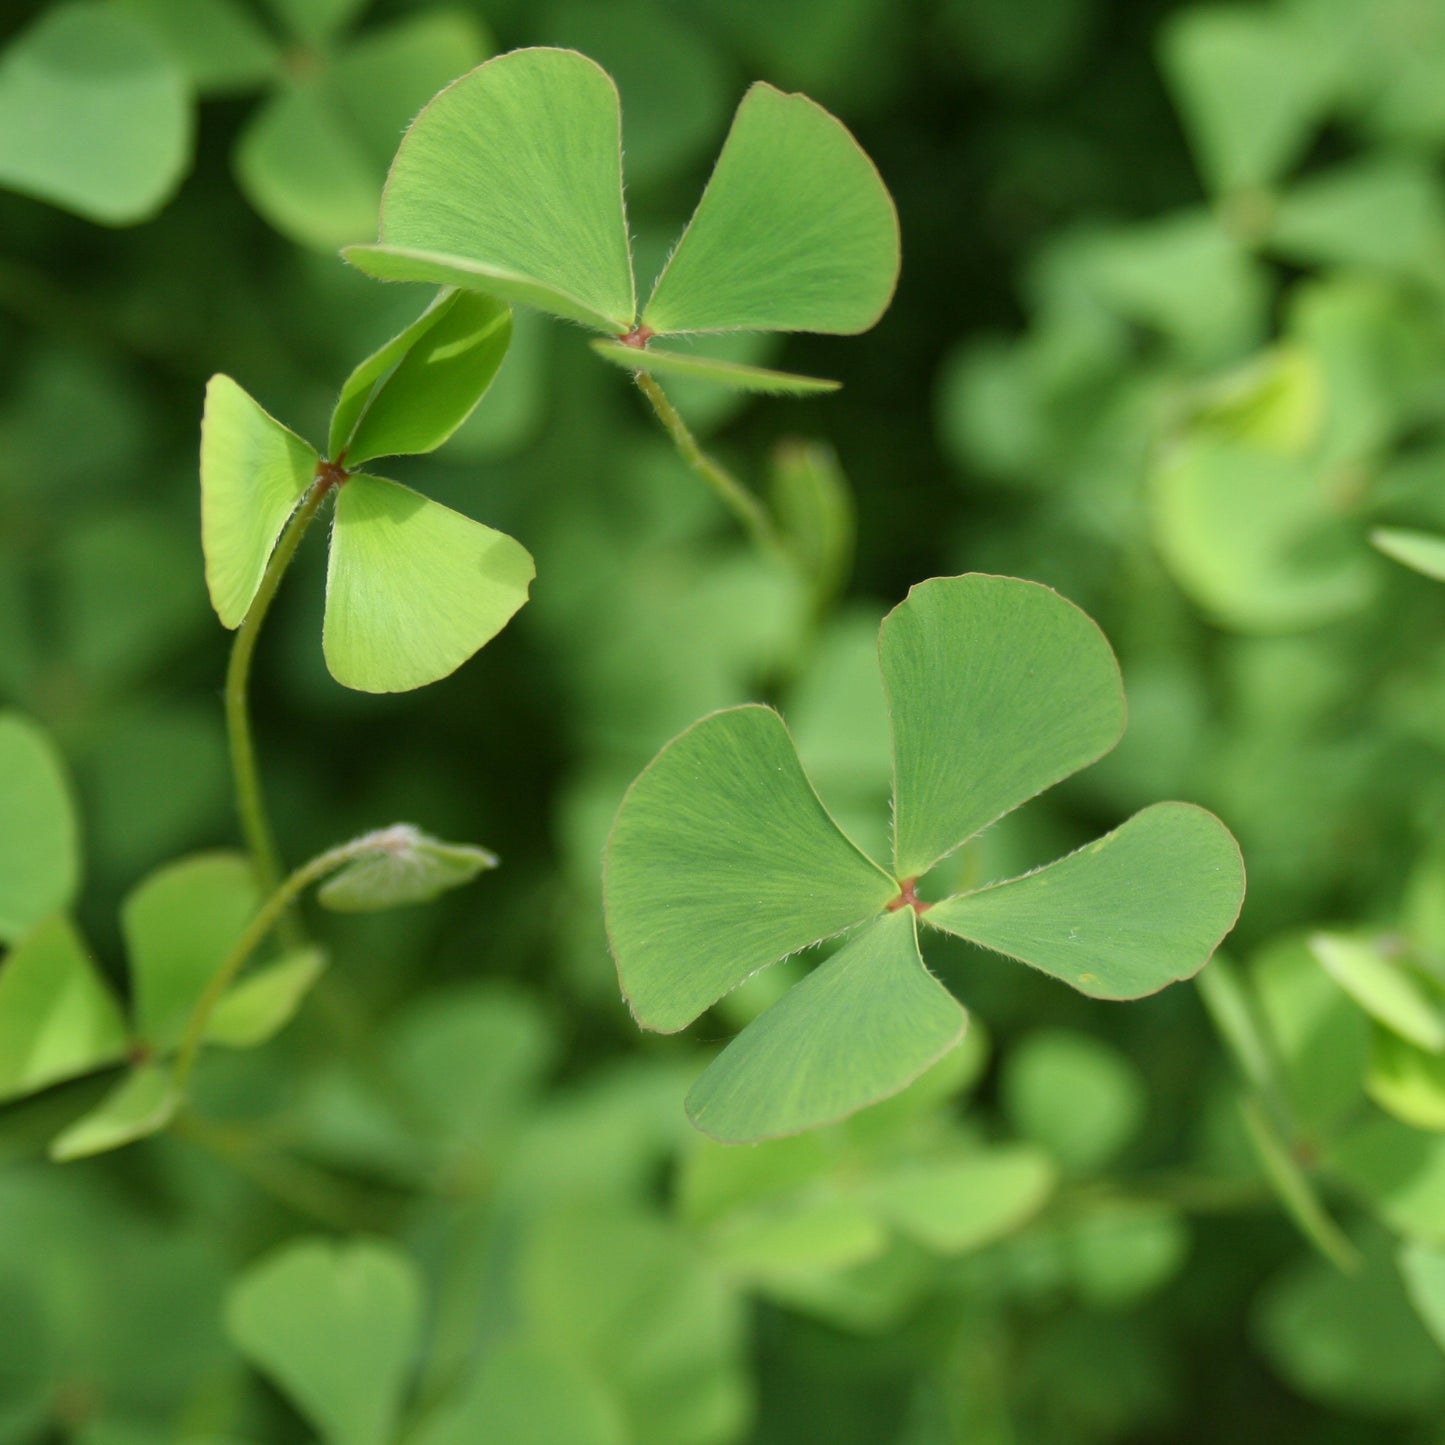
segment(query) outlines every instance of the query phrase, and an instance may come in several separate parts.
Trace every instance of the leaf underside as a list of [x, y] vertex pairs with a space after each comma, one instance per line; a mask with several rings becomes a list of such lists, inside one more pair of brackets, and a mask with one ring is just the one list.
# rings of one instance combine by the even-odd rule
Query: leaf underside
[[730, 389], [761, 394], [788, 395], [822, 394], [839, 390], [841, 382], [779, 371], [710, 357], [652, 348], [643, 349], [600, 337], [588, 343], [596, 353], [613, 364], [631, 371], [664, 376], [673, 375], [693, 377], [714, 382]]
[[972, 574], [921, 583], [885, 618], [880, 635], [880, 657], [892, 722], [895, 770], [895, 857], [899, 878], [921, 875], [958, 845], [1028, 799], [1104, 755], [1123, 733], [1125, 711], [1122, 685], [1113, 653], [1098, 626], [1073, 604], [1045, 586], [1012, 578]]
[[529, 553], [515, 540], [395, 483], [368, 475], [355, 475], [339, 489], [331, 544], [323, 632], [324, 655], [332, 675], [345, 686], [368, 692], [406, 691], [446, 677], [500, 631], [526, 600], [535, 569]]
[[479, 66], [443, 91], [425, 107], [403, 139], [386, 184], [378, 246], [347, 248], [346, 257], [359, 267], [383, 279], [424, 280], [482, 290], [606, 331], [630, 330], [636, 308], [622, 191], [620, 105], [614, 83], [598, 65], [573, 51], [538, 48], [511, 52]]
[[1148, 807], [1102, 838], [1034, 873], [938, 903], [924, 913], [925, 922], [1032, 965], [1095, 998], [1138, 999], [1199, 971], [1236, 920], [1244, 895], [1244, 871], [1237, 843], [1217, 817], [1194, 805], [1170, 802]]
[[962, 1038], [968, 1018], [963, 1008], [926, 969], [919, 952], [913, 911], [906, 908], [877, 918], [743, 1030], [708, 1067], [687, 1096], [687, 1113], [698, 1129], [723, 1142], [740, 1143], [793, 1134], [833, 1122], [902, 1090]]
[[207, 385], [201, 445], [202, 537], [207, 585], [212, 603], [224, 627], [239, 627], [256, 593], [277, 538], [313, 478], [319, 457], [313, 448], [270, 416], [230, 377], [217, 374]]
[[894, 882], [844, 837], [813, 792], [780, 716], [756, 705], [726, 710], [705, 718], [666, 747], [628, 790], [609, 841], [604, 885], [609, 933], [624, 993], [642, 1026], [666, 1032], [678, 1030], [757, 970], [876, 913], [898, 892]]

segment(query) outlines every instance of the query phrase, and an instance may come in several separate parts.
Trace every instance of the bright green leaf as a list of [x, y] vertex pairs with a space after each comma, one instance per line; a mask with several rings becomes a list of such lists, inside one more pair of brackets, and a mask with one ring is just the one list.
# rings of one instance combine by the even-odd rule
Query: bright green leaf
[[1043, 869], [935, 904], [923, 916], [925, 921], [1039, 968], [1093, 997], [1116, 999], [1140, 998], [1199, 971], [1235, 922], [1244, 897], [1244, 870], [1237, 843], [1215, 816], [1188, 803], [1161, 803], [1141, 811], [1113, 832]]
[[1414, 530], [1393, 528], [1377, 528], [1370, 533], [1370, 540], [1375, 547], [1386, 555], [1412, 569], [1436, 580], [1445, 581], [1445, 539], [1434, 534]]
[[1377, 1027], [1373, 1031], [1365, 1088], [1370, 1098], [1384, 1110], [1413, 1127], [1445, 1133], [1445, 1055], [1420, 1049], [1391, 1030]]
[[829, 1194], [814, 1195], [768, 1206], [737, 1212], [707, 1232], [708, 1253], [734, 1275], [750, 1281], [765, 1281], [818, 1271], [846, 1269], [882, 1254], [889, 1245], [889, 1232], [872, 1210], [858, 1200]]
[[406, 691], [449, 675], [501, 630], [526, 600], [535, 569], [530, 555], [516, 541], [391, 481], [357, 474], [339, 489], [331, 544], [323, 634], [325, 657], [332, 675], [343, 685], [367, 692]]
[[140, 19], [99, 0], [75, 0], [50, 7], [0, 55], [0, 186], [29, 194], [102, 224], [130, 225], [150, 217], [166, 202], [188, 166], [191, 141], [191, 107], [186, 78], [148, 26]]
[[122, 920], [132, 980], [137, 1034], [153, 1049], [164, 1049], [178, 1042], [197, 1002], [260, 904], [250, 864], [240, 855], [215, 852], [186, 858], [157, 870], [128, 895], [122, 906]]
[[1027, 1144], [1012, 1144], [968, 1154], [955, 1160], [914, 1162], [898, 1166], [867, 1186], [867, 1197], [895, 1226], [930, 1249], [943, 1254], [958, 1254], [984, 1247], [1021, 1229], [1041, 1209], [1056, 1185], [1057, 1173], [1047, 1155]]
[[480, 290], [607, 331], [629, 331], [636, 309], [622, 192], [619, 101], [612, 81], [601, 68], [573, 51], [537, 49], [515, 51], [486, 63], [448, 87], [425, 107], [402, 141], [387, 182], [378, 245], [348, 247], [347, 259], [379, 279], [419, 280]]
[[499, 859], [487, 850], [470, 845], [443, 843], [408, 825], [398, 825], [376, 832], [363, 841], [375, 840], [375, 848], [344, 867], [321, 886], [317, 896], [322, 905], [337, 911], [373, 911], [429, 901], [442, 893], [470, 882], [483, 871], [497, 866]]
[[116, 1062], [125, 1056], [129, 1038], [115, 995], [98, 974], [78, 933], [67, 920], [53, 916], [22, 940], [0, 963], [0, 1099], [19, 1097]]
[[758, 82], [744, 96], [703, 197], [656, 284], [641, 320], [656, 333], [726, 330], [788, 330], [850, 334], [867, 330], [879, 319], [892, 297], [899, 268], [898, 222], [890, 195], [873, 165], [843, 124], [809, 99]]
[[877, 918], [743, 1030], [709, 1066], [687, 1096], [687, 1113], [698, 1129], [723, 1142], [742, 1143], [796, 1133], [837, 1121], [904, 1088], [961, 1039], [968, 1019], [964, 1010], [922, 964], [912, 909], [905, 908]]
[[1336, 934], [1316, 933], [1310, 938], [1310, 947], [1319, 964], [1352, 999], [1378, 1022], [1424, 1050], [1438, 1054], [1445, 1053], [1445, 1015], [1441, 991], [1396, 962], [1382, 956], [1369, 942]]
[[754, 972], [878, 912], [898, 891], [895, 883], [842, 836], [808, 783], [782, 719], [767, 707], [749, 706], [714, 713], [672, 741], [637, 779], [624, 800], [608, 844], [605, 883], [608, 929], [624, 992], [640, 1024], [666, 1032], [678, 1030]]
[[712, 357], [649, 347], [641, 348], [606, 338], [596, 338], [589, 343], [599, 356], [627, 370], [651, 375], [695, 377], [745, 392], [780, 395], [803, 395], [828, 393], [838, 390], [841, 384], [834, 381], [778, 371]]
[[1100, 1170], [1133, 1138], [1144, 1120], [1147, 1096], [1143, 1078], [1121, 1053], [1089, 1035], [1061, 1030], [1041, 1030], [1030, 1033], [1005, 1058], [1000, 1090], [1005, 1110], [1019, 1136], [1041, 1145], [1066, 1168], [1081, 1171]]
[[1445, 1247], [1408, 1243], [1400, 1250], [1399, 1265], [1411, 1301], [1441, 1349], [1445, 1351]]
[[208, 1020], [204, 1036], [206, 1042], [234, 1048], [250, 1048], [266, 1042], [291, 1020], [326, 966], [326, 955], [320, 948], [304, 948], [256, 969], [231, 988], [220, 1000]]
[[919, 583], [883, 623], [879, 650], [892, 719], [895, 767], [895, 854], [899, 878], [921, 875], [968, 838], [1031, 797], [1097, 759], [1116, 744], [1124, 728], [1124, 696], [1116, 662], [1101, 631], [1081, 610], [1045, 586], [1010, 578], [971, 574]]
[[17, 712], [0, 712], [0, 847], [0, 943], [16, 941], [42, 919], [69, 907], [78, 885], [80, 866], [78, 828], [63, 762], [45, 732]]
[[389, 1244], [360, 1239], [345, 1244], [309, 1238], [280, 1248], [252, 1266], [230, 1292], [226, 1312], [226, 1327], [237, 1347], [289, 1397], [329, 1445], [386, 1445], [393, 1440], [404, 1391], [419, 1341], [422, 1302], [420, 1281], [410, 1260]]
[[202, 539], [206, 562], [206, 579], [213, 606], [225, 627], [239, 627], [255, 595], [276, 540], [312, 479], [319, 457], [310, 446], [270, 416], [229, 377], [216, 374], [207, 385], [201, 447]]
[[458, 292], [439, 318], [406, 348], [390, 373], [372, 390], [345, 449], [347, 465], [355, 466], [380, 456], [425, 453], [436, 449], [458, 429], [485, 395], [506, 356], [511, 336], [511, 311], [506, 304], [486, 295]]
[[51, 1144], [50, 1153], [54, 1160], [66, 1162], [119, 1148], [160, 1131], [170, 1123], [181, 1103], [169, 1069], [159, 1065], [147, 1065], [131, 1070], [101, 1104], [65, 1129]]

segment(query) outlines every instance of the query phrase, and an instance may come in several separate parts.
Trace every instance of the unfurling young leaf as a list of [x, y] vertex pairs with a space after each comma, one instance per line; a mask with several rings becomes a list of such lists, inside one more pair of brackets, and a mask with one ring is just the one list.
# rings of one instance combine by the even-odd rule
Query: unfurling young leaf
[[201, 449], [202, 527], [207, 579], [213, 604], [224, 626], [239, 627], [257, 594], [271, 553], [292, 514], [317, 487], [336, 492], [323, 633], [325, 658], [332, 675], [345, 686], [374, 693], [414, 689], [449, 675], [501, 630], [526, 600], [534, 569], [530, 555], [514, 540], [392, 481], [351, 471], [351, 466], [380, 456], [429, 452], [442, 444], [476, 407], [501, 366], [511, 334], [509, 309], [489, 296], [444, 291], [419, 319], [357, 367], [343, 387], [331, 422], [328, 460], [270, 416], [229, 377], [216, 375], [208, 385]]
[[929, 904], [915, 892], [919, 877], [1000, 817], [1108, 751], [1123, 730], [1123, 697], [1116, 662], [1100, 631], [1080, 610], [1046, 587], [1014, 579], [973, 574], [923, 583], [882, 623], [881, 658], [893, 729], [895, 863], [891, 872], [864, 856], [839, 830], [809, 785], [780, 716], [766, 708], [746, 705], [706, 717], [663, 749], [623, 800], [607, 850], [605, 895], [608, 929], [624, 994], [643, 1027], [677, 1031], [762, 967], [853, 928], [838, 951], [744, 1029], [695, 1084], [687, 1106], [696, 1125], [726, 1142], [753, 1140], [814, 1128], [897, 1092], [963, 1036], [965, 1012], [924, 966], [915, 934], [919, 925], [936, 927], [1029, 964], [1097, 998], [1137, 998], [1198, 972], [1235, 920], [1243, 898], [1243, 869], [1237, 844], [1214, 815], [1182, 802], [1150, 806], [1100, 840], [1043, 869]]
[[809, 99], [756, 83], [740, 103], [708, 187], [640, 311], [623, 198], [620, 103], [613, 81], [598, 65], [573, 51], [534, 47], [488, 60], [440, 93], [413, 122], [390, 169], [377, 244], [346, 247], [347, 259], [378, 279], [423, 281], [475, 290], [541, 309], [613, 337], [596, 348], [608, 359], [637, 371], [691, 372], [742, 390], [797, 392], [831, 389], [832, 383], [648, 348], [652, 338], [701, 332], [760, 331], [862, 332], [877, 322], [892, 296], [899, 267], [898, 220], [885, 185], [846, 127]]
[[357, 841], [359, 846], [370, 843], [372, 847], [321, 885], [317, 896], [324, 906], [337, 911], [374, 911], [429, 901], [443, 892], [465, 885], [483, 871], [498, 866], [497, 856], [480, 847], [442, 842], [407, 824], [380, 830]]

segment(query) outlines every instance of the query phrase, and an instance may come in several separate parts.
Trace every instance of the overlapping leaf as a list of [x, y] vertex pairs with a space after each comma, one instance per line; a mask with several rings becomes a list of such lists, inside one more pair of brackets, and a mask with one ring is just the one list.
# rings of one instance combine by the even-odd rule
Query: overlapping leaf
[[643, 348], [655, 335], [742, 330], [857, 333], [875, 324], [891, 297], [899, 265], [898, 225], [890, 196], [868, 158], [840, 122], [809, 100], [759, 83], [745, 94], [702, 200], [639, 313], [623, 197], [620, 105], [613, 81], [600, 66], [571, 50], [539, 48], [515, 51], [483, 64], [438, 95], [409, 128], [389, 174], [377, 244], [346, 248], [347, 258], [374, 277], [460, 286], [522, 302], [616, 337], [636, 335], [637, 346], [600, 348], [607, 359], [637, 370], [690, 370], [743, 390], [821, 390], [829, 384]]
[[343, 469], [385, 455], [429, 452], [442, 444], [471, 413], [496, 376], [510, 340], [510, 314], [504, 303], [485, 295], [447, 291], [421, 317], [356, 368], [342, 389], [330, 427], [328, 467], [313, 448], [272, 418], [229, 377], [215, 376], [208, 385], [201, 448], [202, 526], [207, 582], [216, 611], [225, 626], [238, 627], [254, 599], [277, 539], [306, 492], [325, 472], [338, 491], [331, 546], [323, 637], [327, 665], [338, 681], [362, 691], [383, 692], [413, 689], [452, 673], [503, 627], [525, 601], [534, 570], [531, 556], [513, 539], [388, 480]]
[[1189, 804], [1148, 807], [1109, 835], [1046, 868], [928, 905], [914, 893], [915, 878], [999, 817], [1109, 750], [1123, 729], [1123, 699], [1114, 656], [1095, 625], [1069, 602], [1036, 583], [974, 574], [923, 583], [882, 624], [881, 657], [893, 725], [896, 863], [892, 875], [862, 855], [835, 826], [808, 783], [780, 717], [754, 705], [714, 713], [663, 749], [623, 801], [608, 847], [605, 889], [609, 931], [624, 992], [644, 1027], [677, 1030], [762, 967], [854, 925], [862, 925], [831, 958], [750, 1024], [697, 1081], [687, 1107], [699, 1127], [729, 1142], [775, 1136], [827, 1123], [898, 1091], [963, 1035], [965, 1013], [923, 966], [914, 930], [920, 921], [1013, 956], [1099, 998], [1137, 998], [1197, 972], [1234, 922], [1244, 893], [1238, 846], [1217, 818]]

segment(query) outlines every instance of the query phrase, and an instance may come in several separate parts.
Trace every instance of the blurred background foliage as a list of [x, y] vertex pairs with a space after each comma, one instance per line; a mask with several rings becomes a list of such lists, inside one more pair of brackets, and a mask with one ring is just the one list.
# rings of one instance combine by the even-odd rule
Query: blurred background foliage
[[[1438, 0], [1283, 0], [1227, 8], [1156, 0], [13, 0], [0, 33], [0, 698], [50, 731], [73, 774], [87, 857], [80, 919], [112, 978], [120, 979], [119, 901], [148, 870], [188, 850], [235, 845], [219, 698], [226, 642], [205, 601], [198, 538], [195, 438], [205, 377], [224, 370], [303, 434], [318, 435], [345, 372], [420, 309], [418, 288], [377, 286], [339, 263], [336, 247], [372, 237], [384, 170], [404, 124], [436, 88], [494, 51], [537, 42], [581, 48], [619, 79], [640, 273], [687, 215], [736, 98], [754, 77], [807, 92], [852, 125], [898, 199], [906, 263], [894, 308], [867, 338], [737, 342], [739, 356], [845, 380], [840, 398], [782, 403], [677, 387], [679, 407], [716, 449], [763, 485], [780, 442], [826, 440], [853, 487], [857, 559], [839, 602], [825, 610], [749, 549], [656, 432], [624, 376], [593, 364], [581, 337], [523, 314], [499, 383], [458, 437], [400, 478], [525, 542], [539, 563], [532, 604], [458, 675], [404, 698], [343, 692], [321, 665], [319, 539], [287, 582], [258, 664], [258, 733], [279, 833], [291, 861], [396, 818], [498, 849], [503, 868], [434, 907], [324, 923], [334, 968], [295, 1024], [262, 1051], [206, 1059], [199, 1110], [180, 1132], [86, 1164], [47, 1164], [42, 1142], [96, 1097], [87, 1082], [0, 1107], [0, 1441], [97, 1445], [306, 1440], [694, 1445], [815, 1440], [841, 1445], [1070, 1445], [1167, 1440], [1445, 1441], [1445, 852], [1445, 592], [1370, 548], [1372, 526], [1445, 529], [1445, 6]], [[599, 854], [621, 791], [663, 741], [710, 709], [759, 697], [782, 706], [826, 801], [866, 848], [888, 796], [873, 650], [878, 618], [919, 579], [972, 569], [1047, 581], [1098, 618], [1122, 658], [1132, 724], [1118, 752], [971, 845], [958, 866], [980, 880], [1044, 862], [1163, 795], [1214, 807], [1242, 840], [1251, 890], [1230, 954], [1189, 984], [1127, 1009], [1093, 1002], [958, 944], [940, 966], [976, 1019], [966, 1045], [904, 1094], [820, 1135], [730, 1152], [689, 1132], [679, 1102], [709, 1051], [785, 986], [796, 961], [750, 983], [687, 1038], [641, 1037], [621, 1006], [600, 923]]]

